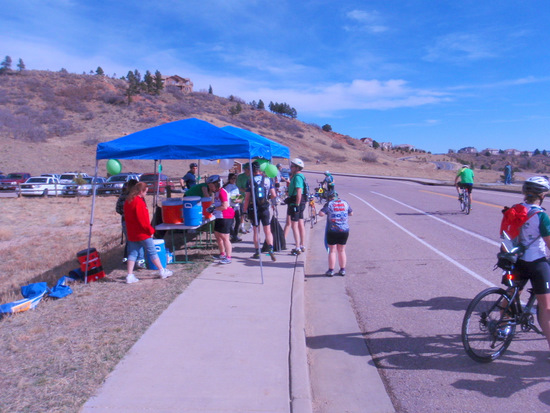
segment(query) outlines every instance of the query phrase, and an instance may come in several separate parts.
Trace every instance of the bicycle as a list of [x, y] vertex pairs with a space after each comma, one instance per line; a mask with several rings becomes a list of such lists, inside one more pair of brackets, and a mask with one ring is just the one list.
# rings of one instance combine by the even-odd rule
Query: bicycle
[[313, 227], [317, 222], [317, 213], [315, 203], [315, 196], [313, 195], [309, 195], [308, 200], [308, 219], [310, 223], [310, 227], [313, 228]]
[[467, 188], [462, 187], [460, 191], [459, 198], [460, 205], [461, 211], [468, 215], [470, 213], [471, 209], [471, 200], [470, 195]]
[[322, 205], [327, 199], [327, 192], [323, 187], [321, 182], [317, 181], [318, 185], [319, 185], [315, 190], [314, 195], [317, 200], [318, 203]]
[[502, 282], [507, 288], [491, 287], [481, 292], [472, 300], [467, 309], [462, 324], [461, 335], [464, 348], [469, 357], [477, 362], [486, 363], [494, 361], [504, 353], [511, 343], [516, 333], [516, 327], [520, 326], [522, 332], [534, 331], [543, 336], [542, 332], [534, 323], [533, 307], [536, 297], [532, 288], [528, 288], [529, 298], [524, 308], [520, 300], [520, 294], [528, 280], [519, 278], [513, 271], [517, 256], [513, 250], [510, 252], [502, 252], [498, 254], [499, 261], [494, 268], [500, 267], [504, 270]]

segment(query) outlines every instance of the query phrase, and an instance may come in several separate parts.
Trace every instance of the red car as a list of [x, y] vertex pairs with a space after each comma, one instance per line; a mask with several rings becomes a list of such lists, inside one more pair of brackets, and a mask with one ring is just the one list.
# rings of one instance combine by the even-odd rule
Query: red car
[[[149, 193], [155, 193], [158, 185], [159, 190], [159, 194], [165, 194], [168, 187], [170, 191], [174, 191], [175, 187], [174, 183], [164, 174], [152, 173], [146, 173], [141, 175], [140, 182], [145, 182], [149, 190]], [[160, 183], [159, 180], [159, 174], [160, 176]]]
[[19, 185], [20, 184], [24, 183], [27, 179], [31, 177], [30, 173], [9, 173], [6, 177], [0, 180], [0, 190], [17, 190]]

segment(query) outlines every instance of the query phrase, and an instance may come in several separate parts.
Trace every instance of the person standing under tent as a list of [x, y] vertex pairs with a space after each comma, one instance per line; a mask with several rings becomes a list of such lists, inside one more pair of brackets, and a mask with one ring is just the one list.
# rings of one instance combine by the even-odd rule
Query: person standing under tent
[[[136, 179], [131, 179], [124, 183], [121, 194], [117, 200], [115, 209], [118, 214], [121, 215], [121, 225], [123, 236], [127, 239], [124, 247], [124, 253], [122, 262], [125, 263], [128, 261], [128, 239], [125, 219], [124, 216], [124, 204], [129, 192], [138, 182]], [[139, 248], [138, 255], [136, 263], [139, 268], [145, 268], [146, 266], [144, 256], [144, 252], [143, 248]]]
[[[253, 228], [253, 239], [255, 252], [251, 258], [256, 259], [260, 257], [259, 230], [259, 225], [262, 224], [264, 230], [266, 245], [267, 243], [268, 251], [272, 261], [277, 261], [273, 249], [273, 236], [270, 225], [270, 204], [269, 199], [276, 198], [275, 188], [273, 188], [271, 180], [263, 175], [258, 162], [253, 162], [252, 166], [254, 183], [254, 189], [252, 189], [250, 181], [247, 185], [243, 207], [249, 219], [251, 219]], [[254, 211], [254, 202], [255, 200], [256, 211]]]
[[196, 174], [198, 169], [198, 164], [193, 162], [189, 166], [189, 170], [180, 180], [180, 184], [182, 188], [184, 191], [189, 189], [193, 186], [197, 184], [197, 178]]
[[164, 279], [173, 275], [173, 272], [163, 267], [157, 253], [153, 239], [155, 229], [151, 226], [149, 214], [146, 203], [144, 199], [148, 189], [145, 182], [138, 182], [130, 191], [124, 205], [124, 215], [126, 223], [128, 238], [128, 255], [127, 268], [128, 274], [126, 278], [127, 283], [135, 283], [140, 280], [133, 274], [134, 267], [138, 256], [138, 252], [140, 248], [144, 248], [153, 264], [160, 269], [159, 274], [160, 278]]
[[235, 213], [234, 220], [234, 224], [230, 232], [231, 237], [230, 238], [230, 242], [241, 242], [242, 240], [239, 236], [240, 221], [241, 215], [240, 209], [241, 209], [242, 200], [239, 189], [236, 184], [237, 176], [235, 173], [230, 173], [226, 184], [222, 187], [227, 191], [230, 201], [230, 205], [233, 209]]
[[214, 227], [214, 233], [220, 252], [219, 259], [219, 264], [230, 264], [231, 262], [232, 246], [230, 240], [230, 233], [235, 213], [233, 209], [230, 205], [228, 193], [222, 186], [221, 177], [218, 175], [213, 175], [208, 177], [206, 182], [208, 185], [210, 191], [214, 193], [214, 204], [207, 210], [213, 214], [215, 218]]

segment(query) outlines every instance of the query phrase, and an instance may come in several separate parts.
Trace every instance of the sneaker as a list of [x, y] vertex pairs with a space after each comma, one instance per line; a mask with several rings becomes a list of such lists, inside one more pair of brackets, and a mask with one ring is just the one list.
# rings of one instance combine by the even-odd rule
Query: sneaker
[[306, 250], [304, 246], [301, 246], [300, 248], [301, 252], [305, 252]]
[[255, 252], [251, 257], [253, 259], [259, 259], [260, 255], [259, 252]]
[[226, 257], [226, 255], [224, 254], [220, 254], [218, 255], [214, 255], [211, 257], [215, 260], [220, 260]]
[[342, 267], [338, 273], [339, 276], [345, 276], [346, 274], [345, 268], [344, 270]]
[[299, 249], [292, 249], [290, 254], [294, 256], [297, 256], [301, 254], [301, 249], [297, 248]]
[[330, 269], [326, 271], [325, 276], [330, 277], [332, 277], [334, 274], [333, 270], [330, 270]]
[[268, 255], [269, 255], [272, 261], [276, 261], [276, 256], [275, 256], [273, 248], [271, 247], [268, 251]]
[[143, 260], [138, 260], [136, 264], [138, 268], [142, 269], [146, 268], [146, 264], [145, 260], [141, 259]]
[[219, 262], [219, 264], [229, 264], [231, 263], [231, 259], [226, 257], [222, 258]]
[[128, 260], [126, 257], [122, 259], [122, 263], [126, 263]]
[[172, 271], [167, 269], [168, 268], [164, 268], [160, 270], [159, 273], [160, 278], [165, 279], [173, 275], [173, 273]]
[[135, 283], [136, 283], [140, 280], [133, 274], [128, 274], [126, 278], [126, 283], [130, 284]]
[[237, 243], [242, 241], [242, 239], [238, 237], [232, 237], [231, 240], [232, 243]]

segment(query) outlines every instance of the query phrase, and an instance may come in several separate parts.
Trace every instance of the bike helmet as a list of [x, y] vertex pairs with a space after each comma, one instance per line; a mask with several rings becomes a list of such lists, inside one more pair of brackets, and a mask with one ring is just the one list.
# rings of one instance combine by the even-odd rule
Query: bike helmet
[[294, 158], [291, 162], [291, 164], [298, 166], [301, 170], [302, 169], [305, 167], [304, 163], [301, 159], [297, 158]]
[[206, 179], [206, 183], [209, 184], [213, 183], [217, 183], [221, 181], [221, 179], [219, 175], [211, 175]]
[[277, 163], [276, 166], [277, 168], [281, 168], [283, 165], [281, 163]]
[[330, 173], [327, 169], [327, 171], [324, 172], [326, 173], [323, 173], [327, 176], [331, 174]]
[[536, 176], [527, 179], [524, 183], [522, 189], [523, 193], [529, 193], [538, 195], [550, 191], [550, 182], [546, 176]]
[[327, 194], [327, 199], [331, 200], [332, 199], [337, 199], [338, 197], [338, 193], [335, 191], [329, 191]]
[[255, 161], [252, 163], [252, 167], [253, 171], [257, 171], [260, 170], [260, 166], [261, 166], [259, 162]]
[[191, 168], [198, 167], [198, 164], [193, 162], [194, 163], [192, 163], [188, 166]]
[[462, 165], [461, 169], [468, 168], [469, 168], [469, 165], [463, 164], [465, 165]]

